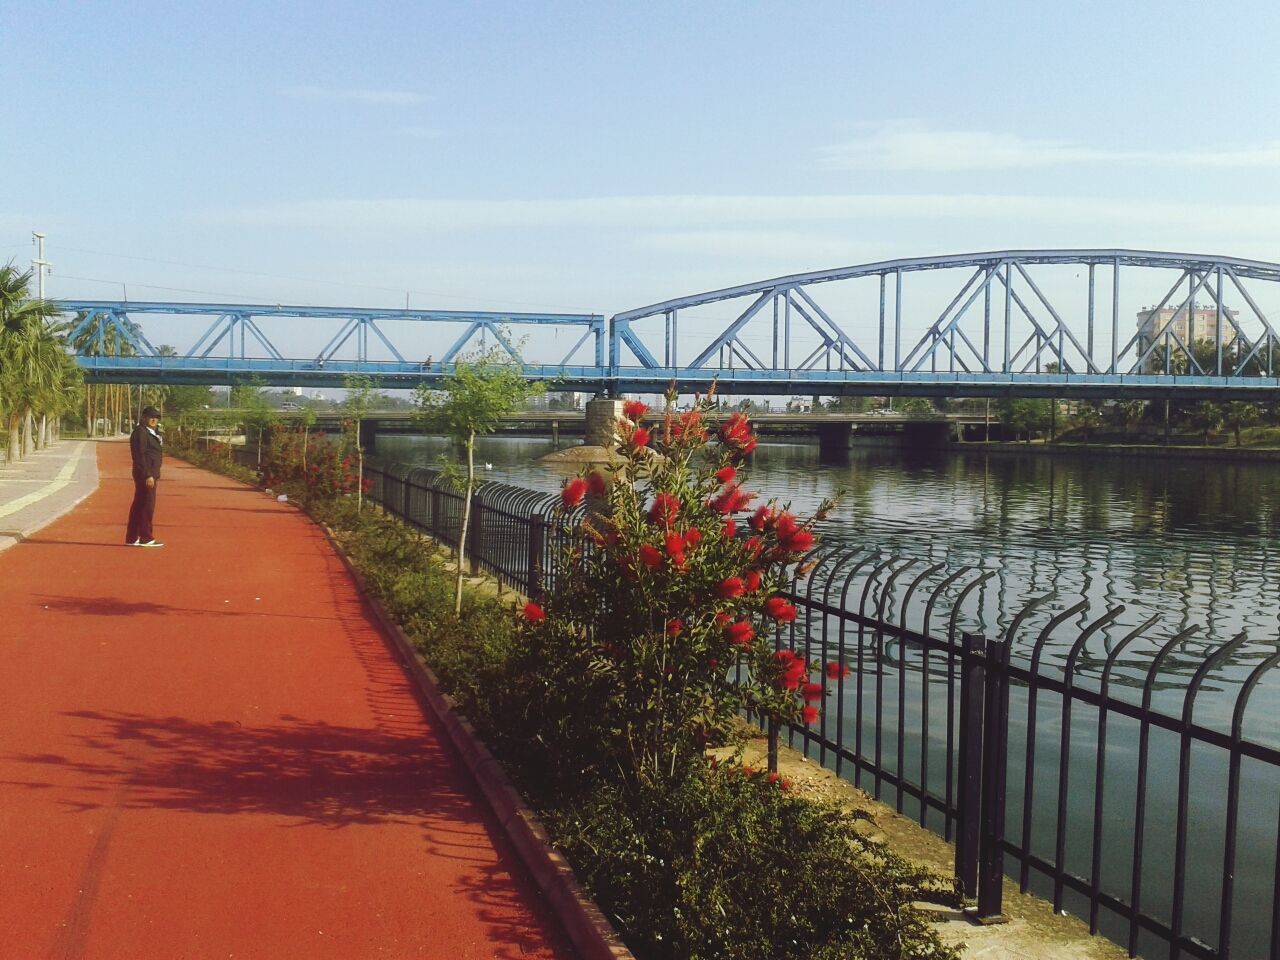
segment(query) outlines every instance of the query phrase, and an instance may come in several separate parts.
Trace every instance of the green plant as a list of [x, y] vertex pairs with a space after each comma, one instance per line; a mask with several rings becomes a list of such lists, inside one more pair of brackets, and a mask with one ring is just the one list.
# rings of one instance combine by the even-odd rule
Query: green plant
[[474, 449], [477, 437], [490, 434], [497, 428], [500, 418], [518, 408], [529, 396], [543, 392], [546, 386], [525, 381], [516, 365], [501, 362], [495, 353], [471, 362], [459, 362], [438, 388], [420, 385], [416, 392], [417, 415], [425, 431], [440, 433], [462, 443], [466, 453], [466, 474], [463, 486], [464, 506], [457, 551], [457, 567], [455, 585], [455, 614], [461, 614], [465, 555], [475, 477]]
[[508, 689], [509, 709], [548, 734], [542, 762], [560, 781], [581, 777], [584, 771], [616, 770], [629, 783], [657, 783], [680, 778], [684, 767], [701, 757], [707, 742], [727, 737], [733, 717], [747, 708], [777, 724], [815, 721], [825, 688], [810, 676], [816, 666], [786, 650], [774, 651], [773, 628], [796, 618], [797, 609], [779, 594], [813, 545], [812, 520], [802, 521], [774, 502], [752, 508], [755, 495], [745, 490], [739, 468], [756, 443], [747, 418], [738, 412], [720, 424], [716, 444], [709, 446], [710, 397], [678, 415], [671, 395], [661, 425], [649, 430], [646, 405], [629, 400], [619, 425], [623, 462], [612, 478], [597, 470], [567, 482], [561, 494], [566, 514], [586, 498], [587, 514], [563, 561], [555, 593], [527, 609], [516, 684]]

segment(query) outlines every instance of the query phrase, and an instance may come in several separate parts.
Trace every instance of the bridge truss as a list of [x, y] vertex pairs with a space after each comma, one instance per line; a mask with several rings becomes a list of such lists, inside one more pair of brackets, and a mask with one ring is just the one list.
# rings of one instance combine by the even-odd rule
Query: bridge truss
[[[1280, 264], [1231, 258], [1128, 250], [1035, 250], [896, 260], [794, 275], [673, 299], [617, 314], [607, 322], [598, 314], [513, 314], [249, 305], [65, 301], [61, 308], [77, 315], [73, 335], [80, 361], [93, 378], [223, 383], [257, 376], [270, 383], [333, 384], [350, 372], [370, 374], [392, 387], [440, 379], [468, 346], [487, 336], [532, 378], [557, 381], [563, 388], [623, 393], [662, 391], [672, 379], [686, 392], [706, 389], [714, 379], [730, 393], [1100, 396], [1275, 397], [1280, 385], [1280, 338], [1271, 319], [1280, 309]], [[212, 315], [212, 325], [181, 355], [162, 356], [143, 333], [138, 316]], [[429, 363], [408, 359], [387, 331], [393, 326], [416, 323], [466, 324], [463, 333]], [[337, 324], [337, 332], [310, 356], [287, 358], [263, 329], [278, 318], [300, 318], [310, 325]], [[519, 325], [581, 333], [560, 362], [533, 362], [506, 332]], [[573, 361], [594, 336], [594, 356]], [[1139, 308], [1149, 320], [1143, 327], [1136, 322]]]

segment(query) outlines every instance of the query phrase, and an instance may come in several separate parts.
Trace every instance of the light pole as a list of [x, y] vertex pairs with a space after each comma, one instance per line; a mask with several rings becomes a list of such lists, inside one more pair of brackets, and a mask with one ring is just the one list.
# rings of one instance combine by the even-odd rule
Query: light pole
[[43, 300], [45, 296], [45, 276], [47, 271], [51, 272], [51, 264], [44, 257], [44, 246], [45, 234], [37, 231], [32, 231], [33, 242], [37, 247], [37, 257], [32, 259], [32, 265], [37, 274], [38, 282], [38, 298]]

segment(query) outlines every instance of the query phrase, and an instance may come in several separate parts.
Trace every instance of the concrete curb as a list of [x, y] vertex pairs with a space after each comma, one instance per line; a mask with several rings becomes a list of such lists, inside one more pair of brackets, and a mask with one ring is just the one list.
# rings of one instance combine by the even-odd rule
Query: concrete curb
[[601, 911], [584, 893], [566, 859], [553, 848], [546, 831], [506, 777], [500, 765], [480, 739], [471, 724], [455, 709], [452, 699], [442, 692], [433, 671], [420, 658], [411, 640], [388, 613], [326, 525], [318, 524], [355, 582], [360, 593], [415, 686], [420, 697], [444, 727], [448, 737], [479, 786], [491, 810], [583, 960], [636, 960]]
[[[100, 489], [101, 478], [97, 473], [95, 462], [92, 484], [73, 500], [53, 511], [42, 515], [19, 530], [7, 530], [0, 534], [0, 551], [20, 543], [69, 513]], [[77, 483], [89, 483], [86, 479]], [[96, 452], [92, 455], [96, 457]]]

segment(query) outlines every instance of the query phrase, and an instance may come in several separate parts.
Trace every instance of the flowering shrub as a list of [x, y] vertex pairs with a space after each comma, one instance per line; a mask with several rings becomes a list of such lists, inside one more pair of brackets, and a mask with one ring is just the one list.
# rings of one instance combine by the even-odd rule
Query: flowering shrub
[[814, 721], [823, 686], [809, 682], [813, 666], [788, 651], [774, 652], [774, 627], [795, 620], [797, 610], [779, 594], [814, 543], [812, 518], [804, 521], [772, 502], [747, 513], [758, 497], [746, 489], [740, 464], [757, 444], [748, 420], [735, 412], [711, 435], [709, 398], [678, 414], [670, 396], [664, 416], [647, 427], [648, 408], [637, 400], [626, 403], [619, 430], [622, 465], [610, 476], [597, 469], [565, 483], [560, 499], [566, 512], [586, 506], [577, 541], [565, 558], [556, 592], [524, 613], [528, 669], [543, 702], [540, 719], [566, 732], [569, 725], [587, 728], [596, 755], [575, 757], [579, 770], [604, 762], [643, 782], [670, 780], [701, 755], [709, 740], [726, 736], [732, 719], [745, 706], [778, 723]]
[[[322, 431], [305, 432], [301, 428], [276, 424], [270, 428], [270, 439], [265, 449], [262, 465], [262, 481], [265, 486], [276, 488], [289, 483], [301, 484], [304, 496], [310, 499], [327, 499], [357, 492], [360, 486], [358, 456], [347, 444], [336, 443]], [[372, 485], [367, 479], [363, 488], [366, 493]]]

